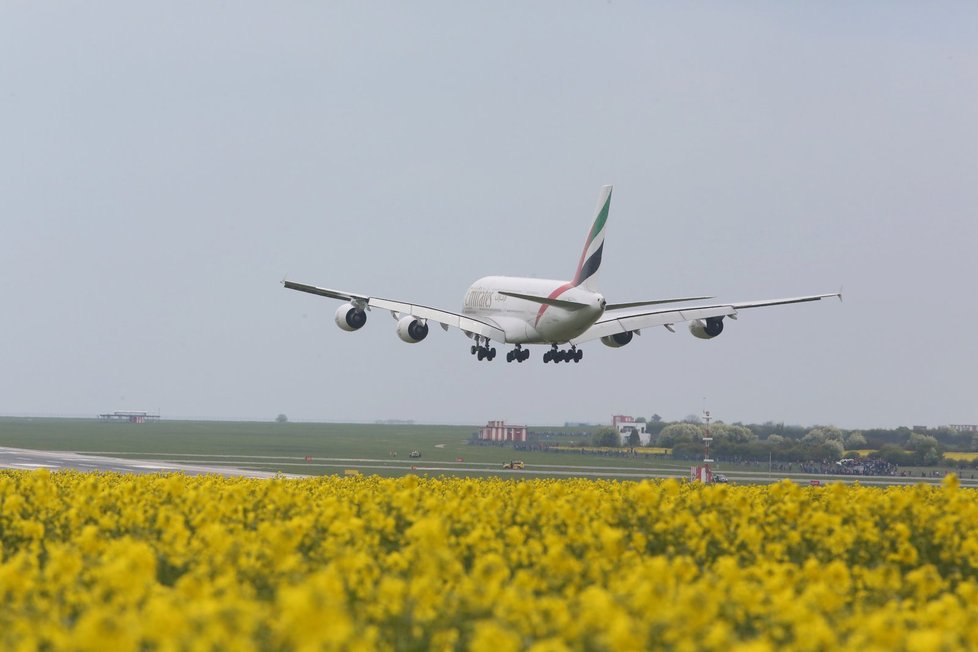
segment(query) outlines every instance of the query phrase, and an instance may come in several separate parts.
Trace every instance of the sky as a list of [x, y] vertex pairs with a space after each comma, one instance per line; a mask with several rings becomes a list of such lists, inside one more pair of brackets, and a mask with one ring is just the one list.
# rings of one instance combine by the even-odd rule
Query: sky
[[[972, 3], [878, 3], [428, 2], [0, 2], [0, 415], [87, 416], [118, 409], [157, 411], [165, 418], [319, 421], [413, 420], [423, 423], [481, 424], [492, 418], [533, 425], [610, 421], [612, 413], [680, 419], [706, 409], [724, 422], [777, 422], [857, 428], [978, 423], [978, 283], [978, 15]], [[695, 294], [740, 301], [839, 291], [845, 299], [744, 311], [710, 342], [655, 327], [619, 350], [591, 342], [580, 364], [542, 364], [543, 346], [524, 364], [489, 363], [476, 361], [463, 334], [436, 329], [419, 345], [400, 342], [389, 315], [374, 311], [362, 331], [345, 334], [332, 321], [339, 302], [282, 288], [282, 278], [457, 310], [470, 283], [485, 274], [571, 278], [603, 184], [614, 184], [600, 283], [610, 303]]]

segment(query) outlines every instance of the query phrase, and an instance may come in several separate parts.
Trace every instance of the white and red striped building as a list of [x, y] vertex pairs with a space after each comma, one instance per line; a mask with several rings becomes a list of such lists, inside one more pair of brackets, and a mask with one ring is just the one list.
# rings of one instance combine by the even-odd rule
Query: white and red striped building
[[501, 420], [496, 421], [489, 421], [487, 425], [480, 430], [480, 439], [491, 441], [502, 441], [527, 442], [527, 430], [526, 426], [519, 426], [507, 425]]

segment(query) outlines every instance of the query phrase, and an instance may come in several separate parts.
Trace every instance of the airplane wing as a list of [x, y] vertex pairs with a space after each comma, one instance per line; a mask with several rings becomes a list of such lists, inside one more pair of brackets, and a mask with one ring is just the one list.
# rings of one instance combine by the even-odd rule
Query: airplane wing
[[606, 312], [599, 320], [580, 336], [570, 342], [575, 345], [606, 336], [635, 331], [655, 326], [671, 327], [675, 323], [714, 317], [727, 317], [736, 318], [738, 310], [752, 308], [814, 301], [837, 296], [841, 301], [841, 293], [824, 294], [778, 299], [699, 306], [677, 309], [665, 309], [637, 312]]
[[365, 309], [376, 308], [389, 311], [397, 317], [408, 315], [414, 316], [420, 319], [440, 323], [445, 330], [452, 327], [500, 342], [505, 342], [505, 332], [491, 322], [451, 312], [420, 305], [361, 294], [323, 288], [286, 280], [282, 282], [286, 288], [350, 302]]

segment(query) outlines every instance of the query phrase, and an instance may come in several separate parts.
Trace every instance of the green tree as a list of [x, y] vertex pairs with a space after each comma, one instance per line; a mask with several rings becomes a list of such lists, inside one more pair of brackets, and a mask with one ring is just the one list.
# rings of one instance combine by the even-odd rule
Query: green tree
[[809, 430], [802, 439], [802, 443], [817, 444], [815, 445], [831, 442], [836, 442], [839, 448], [844, 449], [844, 434], [840, 429], [833, 427], [816, 427]]
[[851, 431], [845, 439], [845, 445], [848, 450], [852, 450], [863, 449], [867, 447], [867, 441], [864, 435], [858, 431]]
[[620, 447], [621, 443], [621, 439], [618, 431], [614, 428], [605, 426], [599, 429], [592, 437], [592, 445], [598, 447]]
[[701, 441], [703, 429], [698, 424], [684, 423], [673, 423], [663, 428], [659, 434], [657, 440], [657, 445], [664, 447], [672, 447], [679, 443], [689, 443]]
[[277, 415], [276, 420], [275, 418], [276, 423], [286, 423], [288, 422], [288, 418], [286, 414], [282, 413], [281, 413]]
[[631, 447], [635, 447], [641, 445], [641, 438], [639, 433], [637, 429], [632, 428], [628, 437], [628, 445]]
[[716, 441], [726, 441], [736, 443], [749, 443], [757, 440], [757, 436], [748, 428], [741, 425], [730, 425], [720, 422], [711, 425], [710, 429], [711, 435]]
[[938, 441], [934, 436], [917, 433], [912, 433], [909, 438], [907, 444], [907, 448], [913, 452], [915, 457], [921, 465], [932, 466], [940, 462], [943, 457], [943, 451]]

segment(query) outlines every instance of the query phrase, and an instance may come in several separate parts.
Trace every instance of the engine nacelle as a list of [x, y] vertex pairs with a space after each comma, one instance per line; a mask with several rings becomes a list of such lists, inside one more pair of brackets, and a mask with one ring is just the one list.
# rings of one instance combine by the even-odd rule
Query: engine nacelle
[[633, 332], [631, 331], [621, 333], [617, 333], [613, 335], [603, 337], [599, 340], [607, 346], [614, 348], [619, 348], [629, 343], [633, 338]]
[[711, 339], [720, 334], [723, 330], [723, 316], [719, 317], [711, 317], [704, 320], [698, 319], [691, 321], [689, 325], [689, 329], [692, 335], [701, 339]]
[[423, 340], [427, 337], [429, 330], [426, 323], [412, 316], [404, 316], [398, 320], [396, 330], [398, 337], [405, 342], [410, 343], [417, 343]]
[[335, 315], [335, 321], [339, 328], [345, 331], [349, 332], [357, 330], [363, 327], [366, 321], [366, 313], [349, 302], [339, 307]]

